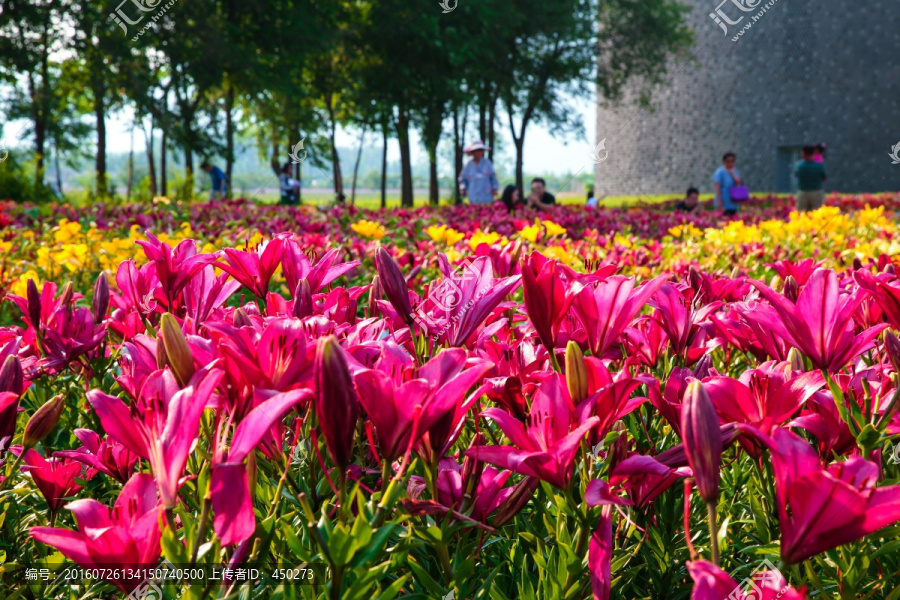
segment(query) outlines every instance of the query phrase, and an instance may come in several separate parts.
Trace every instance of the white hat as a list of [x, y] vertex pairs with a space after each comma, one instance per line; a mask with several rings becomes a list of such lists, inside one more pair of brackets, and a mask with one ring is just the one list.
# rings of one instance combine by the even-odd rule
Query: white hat
[[476, 151], [483, 150], [491, 150], [485, 146], [482, 140], [478, 140], [469, 146], [464, 149], [464, 153], [468, 154]]

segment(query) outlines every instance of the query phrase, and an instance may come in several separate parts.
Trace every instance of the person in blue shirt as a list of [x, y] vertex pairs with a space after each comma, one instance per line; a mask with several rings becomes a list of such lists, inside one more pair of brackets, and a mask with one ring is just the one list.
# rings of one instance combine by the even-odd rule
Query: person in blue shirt
[[223, 198], [226, 196], [227, 186], [226, 178], [224, 172], [219, 168], [205, 161], [201, 165], [201, 169], [210, 174], [212, 182], [212, 188], [210, 194], [210, 200], [219, 198]]
[[475, 204], [487, 204], [493, 202], [499, 190], [499, 183], [491, 161], [484, 157], [486, 148], [483, 142], [479, 140], [464, 150], [466, 154], [472, 155], [472, 160], [467, 163], [460, 174], [458, 182], [461, 196], [468, 196], [470, 203]]
[[738, 210], [738, 204], [731, 198], [730, 191], [734, 186], [743, 185], [743, 181], [735, 167], [736, 163], [736, 154], [732, 152], [728, 152], [723, 157], [723, 166], [719, 167], [714, 173], [713, 180], [715, 187], [715, 196], [713, 206], [714, 210], [723, 209], [726, 215], [735, 215]]

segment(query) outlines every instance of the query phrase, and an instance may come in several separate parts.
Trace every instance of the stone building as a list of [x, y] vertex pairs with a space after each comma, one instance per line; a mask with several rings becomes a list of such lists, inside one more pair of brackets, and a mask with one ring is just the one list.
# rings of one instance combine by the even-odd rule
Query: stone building
[[599, 101], [596, 143], [606, 140], [595, 167], [595, 186], [600, 193], [619, 195], [682, 193], [691, 184], [705, 193], [713, 192], [712, 175], [726, 150], [738, 153], [738, 169], [753, 192], [795, 192], [796, 184], [792, 171], [802, 145], [823, 142], [827, 145], [828, 191], [855, 192], [900, 191], [900, 164], [894, 164], [890, 153], [900, 154], [900, 0], [681, 0], [692, 9], [686, 19], [696, 34], [691, 60], [672, 64], [667, 84], [654, 91], [652, 110], [639, 109], [631, 93], [617, 106], [610, 107]]

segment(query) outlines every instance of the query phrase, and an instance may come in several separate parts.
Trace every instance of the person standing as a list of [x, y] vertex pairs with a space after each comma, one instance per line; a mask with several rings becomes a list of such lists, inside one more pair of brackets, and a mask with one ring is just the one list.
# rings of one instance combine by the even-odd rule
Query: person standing
[[825, 200], [824, 183], [827, 179], [824, 163], [816, 161], [816, 148], [812, 146], [805, 146], [802, 151], [802, 160], [797, 163], [795, 171], [798, 184], [798, 193], [796, 199], [796, 209], [800, 212], [805, 212], [821, 208]]
[[470, 204], [488, 204], [493, 202], [499, 190], [499, 183], [491, 161], [483, 156], [486, 150], [483, 141], [479, 140], [463, 150], [472, 157], [462, 170], [458, 182], [461, 196], [468, 196]]
[[743, 185], [743, 181], [740, 176], [736, 168], [736, 154], [732, 152], [727, 152], [723, 157], [723, 165], [716, 170], [713, 177], [715, 188], [714, 209], [720, 209], [724, 210], [725, 214], [730, 216], [736, 214], [738, 210], [738, 204], [732, 199], [730, 191], [733, 187]]
[[227, 189], [227, 184], [224, 172], [219, 168], [210, 164], [205, 160], [201, 165], [201, 169], [210, 174], [212, 182], [212, 187], [209, 198], [211, 200], [221, 198], [225, 198]]

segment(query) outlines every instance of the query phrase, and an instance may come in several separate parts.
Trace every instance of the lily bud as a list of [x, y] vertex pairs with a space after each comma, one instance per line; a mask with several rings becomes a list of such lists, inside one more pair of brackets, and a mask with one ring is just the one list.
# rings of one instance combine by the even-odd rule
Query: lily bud
[[376, 249], [375, 264], [385, 296], [404, 322], [411, 325], [413, 321], [407, 282], [398, 264], [382, 246]]
[[53, 397], [38, 409], [31, 417], [27, 423], [24, 431], [23, 444], [25, 448], [31, 448], [51, 433], [56, 426], [65, 407], [64, 395], [60, 394]]
[[252, 322], [246, 312], [242, 308], [238, 308], [234, 311], [233, 318], [233, 325], [236, 327], [245, 327], [252, 326]]
[[376, 301], [384, 299], [384, 292], [380, 282], [379, 276], [375, 274], [369, 292], [367, 309], [368, 307], [368, 317], [372, 318], [380, 314]]
[[33, 279], [29, 279], [26, 288], [26, 294], [28, 314], [31, 324], [35, 329], [39, 329], [42, 309], [41, 304], [41, 296]]
[[344, 352], [333, 335], [318, 340], [314, 365], [315, 389], [314, 408], [331, 457], [343, 473], [351, 462], [357, 423], [360, 413], [358, 400]]
[[9, 355], [0, 368], [0, 394], [7, 392], [11, 392], [19, 396], [24, 392], [24, 373], [20, 362], [17, 356]]
[[313, 314], [313, 301], [311, 288], [308, 279], [299, 279], [294, 295], [293, 315], [298, 318], [302, 319]]
[[156, 365], [158, 369], [165, 369], [167, 365], [167, 358], [165, 345], [164, 341], [160, 335], [156, 339]]
[[93, 290], [92, 307], [93, 318], [95, 323], [99, 324], [104, 321], [110, 300], [109, 286], [107, 278], [105, 273], [101, 273], [96, 282]]
[[695, 378], [701, 380], [710, 376], [710, 369], [712, 366], [712, 359], [710, 355], [706, 354], [699, 359], [692, 371]]
[[588, 397], [588, 376], [584, 356], [578, 344], [574, 341], [570, 340], [567, 345], [565, 355], [566, 381], [570, 396], [574, 404], [578, 404]]
[[703, 385], [698, 381], [693, 381], [686, 387], [681, 419], [682, 437], [686, 454], [701, 496], [707, 503], [715, 502], [719, 495], [721, 457], [723, 444], [718, 418], [713, 405]]
[[491, 521], [491, 527], [500, 528], [515, 517], [531, 499], [540, 482], [537, 478], [529, 476], [520, 481], [506, 500], [500, 506]]
[[800, 290], [799, 286], [796, 280], [793, 276], [788, 276], [785, 280], [783, 290], [783, 294], [791, 303], [796, 303]]
[[860, 257], [854, 257], [852, 264], [853, 264], [853, 269], [856, 270], [862, 270], [863, 266], [862, 261], [858, 258]]
[[167, 362], [179, 384], [183, 387], [188, 383], [195, 372], [193, 354], [181, 328], [174, 317], [169, 313], [164, 313], [160, 320], [160, 336], [164, 343]]
[[900, 338], [891, 330], [886, 330], [884, 336], [884, 343], [887, 354], [894, 369], [895, 373], [900, 373]]
[[72, 305], [74, 301], [74, 284], [69, 280], [65, 285], [62, 292], [60, 300], [60, 304], [66, 308], [71, 311]]
[[792, 347], [789, 351], [787, 358], [790, 364], [790, 368], [791, 372], [804, 372], [804, 361], [802, 355], [798, 349]]

